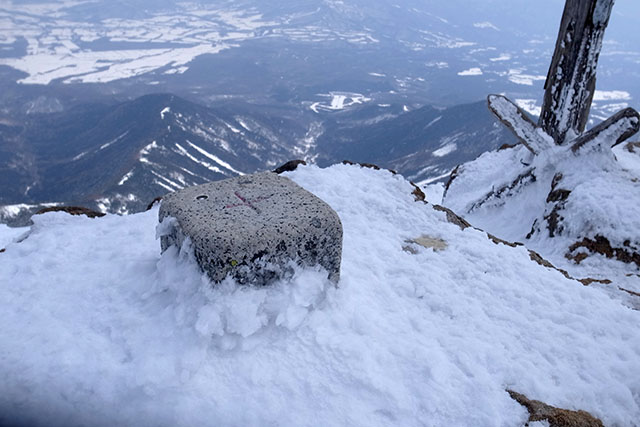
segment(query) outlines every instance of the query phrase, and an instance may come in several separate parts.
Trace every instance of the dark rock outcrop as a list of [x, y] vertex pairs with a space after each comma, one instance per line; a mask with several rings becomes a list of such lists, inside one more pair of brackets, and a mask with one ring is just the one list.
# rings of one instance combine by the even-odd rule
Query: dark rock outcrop
[[105, 214], [100, 212], [95, 211], [84, 207], [74, 206], [55, 206], [41, 209], [35, 214], [38, 215], [50, 212], [65, 212], [71, 215], [78, 216], [84, 215], [90, 218], [96, 218], [105, 216]]
[[506, 390], [512, 398], [526, 408], [530, 415], [528, 422], [547, 421], [551, 427], [605, 427], [601, 421], [585, 411], [580, 410], [576, 411], [568, 410], [554, 407], [537, 400], [531, 400], [522, 394], [510, 390]]

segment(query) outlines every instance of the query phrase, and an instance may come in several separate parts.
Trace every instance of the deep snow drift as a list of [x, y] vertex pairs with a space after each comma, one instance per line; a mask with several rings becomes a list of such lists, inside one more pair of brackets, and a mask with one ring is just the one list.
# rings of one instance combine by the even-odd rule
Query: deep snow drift
[[[286, 175], [327, 202], [339, 213], [344, 229], [342, 276], [337, 288], [324, 279], [326, 272], [300, 269], [291, 281], [268, 288], [239, 287], [229, 280], [214, 289], [196, 266], [187, 247], [161, 253], [155, 235], [157, 210], [131, 216], [94, 219], [53, 213], [37, 216], [27, 240], [9, 244], [0, 257], [0, 304], [3, 308], [0, 336], [0, 424], [12, 422], [62, 426], [88, 425], [175, 426], [210, 425], [522, 426], [528, 418], [526, 410], [507, 395], [508, 388], [559, 407], [588, 410], [607, 425], [634, 426], [640, 416], [640, 315], [598, 288], [586, 286], [531, 261], [527, 249], [492, 243], [484, 232], [447, 223], [445, 214], [414, 200], [411, 185], [398, 175], [338, 164], [330, 168], [304, 167]], [[424, 236], [445, 240], [447, 248], [437, 251], [417, 246], [406, 252], [406, 240]]]
[[[485, 153], [477, 159], [460, 166], [444, 194], [443, 203], [474, 225], [509, 241], [518, 241], [539, 252], [557, 266], [567, 270], [576, 277], [588, 277], [611, 280], [617, 285], [636, 293], [640, 292], [640, 267], [634, 262], [625, 263], [580, 249], [572, 250], [572, 246], [586, 238], [606, 237], [613, 248], [622, 248], [630, 253], [640, 252], [640, 219], [638, 208], [640, 197], [640, 152], [630, 150], [625, 143], [611, 149], [604, 143], [577, 155], [567, 146], [552, 146], [535, 157], [522, 145], [507, 149]], [[589, 255], [578, 264], [574, 260], [578, 253]], [[550, 232], [552, 215], [556, 215], [555, 229]]]

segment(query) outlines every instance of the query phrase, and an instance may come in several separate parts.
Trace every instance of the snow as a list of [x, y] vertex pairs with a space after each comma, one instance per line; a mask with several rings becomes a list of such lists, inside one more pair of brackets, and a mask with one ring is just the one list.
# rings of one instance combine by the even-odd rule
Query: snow
[[134, 170], [130, 170], [132, 171], [127, 172], [118, 183], [118, 186], [124, 185], [129, 179], [133, 176]]
[[343, 92], [331, 92], [328, 94], [323, 94], [319, 96], [323, 97], [330, 98], [330, 103], [320, 102], [314, 102], [309, 108], [316, 113], [323, 111], [336, 111], [344, 109], [351, 106], [365, 103], [371, 101], [371, 99], [359, 93]]
[[498, 56], [499, 57], [490, 58], [490, 61], [495, 62], [508, 61], [512, 59], [511, 55], [504, 53]]
[[[292, 279], [267, 288], [241, 287], [230, 281], [213, 288], [195, 264], [188, 245], [161, 253], [155, 235], [158, 210], [122, 217], [108, 215], [97, 220], [54, 213], [37, 216], [26, 241], [10, 244], [0, 256], [0, 300], [4, 318], [0, 326], [0, 422], [18, 417], [22, 424], [123, 426], [230, 425], [397, 425], [516, 426], [525, 424], [529, 414], [504, 391], [509, 388], [558, 407], [588, 410], [609, 425], [635, 426], [640, 418], [640, 378], [640, 347], [639, 312], [630, 310], [597, 288], [584, 286], [531, 261], [526, 248], [493, 244], [482, 231], [446, 223], [445, 214], [413, 199], [411, 185], [397, 174], [340, 164], [323, 170], [309, 165], [286, 175], [330, 204], [340, 215], [344, 230], [342, 278], [337, 288], [326, 281], [324, 271], [300, 269]], [[448, 244], [442, 252], [420, 247], [416, 255], [403, 251], [404, 241], [425, 235]]]
[[500, 31], [498, 27], [497, 27], [493, 24], [491, 22], [485, 21], [486, 22], [481, 22], [475, 23], [472, 25], [476, 28], [485, 29], [492, 29], [496, 31]]
[[183, 147], [180, 144], [176, 143], [175, 146], [177, 149], [177, 153], [187, 157], [187, 158], [196, 163], [205, 167], [211, 171], [219, 173], [225, 175], [229, 175], [219, 168], [203, 160], [199, 160], [191, 154]]
[[522, 109], [528, 113], [534, 116], [539, 117], [542, 111], [542, 107], [538, 100], [534, 99], [515, 99], [515, 104]]
[[171, 112], [171, 111], [170, 107], [166, 107], [160, 112], [160, 116], [163, 121], [164, 119], [166, 114]]
[[510, 69], [508, 72], [508, 79], [513, 83], [520, 85], [533, 86], [534, 82], [538, 81], [542, 81], [546, 80], [546, 75], [535, 75], [525, 74], [523, 69]]
[[[534, 157], [521, 146], [509, 150], [487, 153], [460, 168], [444, 198], [444, 204], [475, 225], [503, 239], [522, 242], [575, 277], [612, 280], [613, 284], [605, 288], [615, 297], [623, 299], [617, 287], [640, 292], [640, 283], [637, 279], [638, 269], [634, 263], [625, 263], [596, 254], [578, 264], [565, 257], [572, 245], [586, 238], [592, 239], [598, 235], [606, 237], [613, 248], [640, 248], [640, 218], [635, 214], [640, 193], [640, 156], [621, 147], [610, 150], [606, 145], [615, 126], [601, 134], [600, 138], [581, 149], [577, 155], [567, 146], [550, 145]], [[562, 218], [562, 229], [551, 239], [544, 218], [550, 215], [552, 207], [547, 201], [554, 177], [558, 172], [563, 175], [558, 188], [570, 191], [559, 214]], [[640, 300], [627, 298], [625, 303], [640, 310]], [[525, 177], [515, 186], [519, 176]]]
[[4, 224], [0, 224], [0, 249], [4, 248], [9, 244], [13, 242], [26, 232], [29, 228], [22, 228], [24, 227], [16, 228], [9, 227]]
[[436, 157], [443, 157], [457, 150], [457, 144], [455, 143], [450, 143], [432, 152], [432, 155]]
[[631, 100], [631, 96], [629, 92], [617, 90], [612, 91], [608, 91], [596, 90], [594, 94], [593, 101], [601, 101], [622, 100], [627, 101]]
[[[200, 4], [193, 2], [178, 2], [175, 7], [161, 11], [145, 10], [146, 17], [134, 18], [95, 19], [88, 23], [82, 19], [83, 14], [74, 14], [71, 2], [55, 2], [35, 6], [5, 1], [0, 12], [2, 27], [1, 41], [8, 43], [23, 37], [28, 43], [25, 55], [18, 58], [0, 58], [0, 65], [5, 65], [28, 74], [19, 83], [45, 85], [59, 79], [65, 83], [104, 83], [151, 73], [170, 75], [185, 73], [194, 59], [209, 54], [217, 54], [225, 50], [239, 47], [241, 42], [266, 37], [279, 37], [294, 41], [317, 42], [342, 40], [357, 45], [379, 43], [370, 31], [346, 31], [342, 28], [327, 28], [315, 25], [296, 25], [291, 28], [281, 22], [266, 19], [253, 8], [232, 4]], [[98, 50], [87, 44], [96, 41], [114, 44], [111, 49]], [[132, 49], [120, 47], [127, 43], [143, 48]], [[92, 1], [83, 1], [76, 4], [86, 4]]]
[[40, 205], [26, 204], [20, 204], [6, 205], [0, 206], [0, 218], [14, 218], [19, 215], [26, 210], [33, 209], [40, 206], [47, 207], [57, 206], [61, 203], [53, 202], [48, 203], [44, 203]]
[[235, 169], [229, 164], [221, 159], [189, 141], [186, 141], [189, 145], [201, 154], [207, 157], [226, 169], [236, 174], [240, 175], [244, 175], [244, 173], [239, 171]]
[[476, 76], [483, 75], [483, 73], [481, 69], [477, 67], [475, 67], [456, 73], [460, 76]]

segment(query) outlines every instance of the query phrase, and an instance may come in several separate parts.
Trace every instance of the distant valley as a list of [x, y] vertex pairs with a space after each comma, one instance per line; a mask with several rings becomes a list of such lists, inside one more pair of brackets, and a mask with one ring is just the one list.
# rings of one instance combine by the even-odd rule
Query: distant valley
[[8, 160], [0, 165], [0, 180], [9, 183], [0, 190], [0, 205], [10, 205], [0, 210], [4, 222], [22, 222], [26, 214], [45, 204], [59, 203], [84, 205], [105, 212], [124, 214], [143, 210], [155, 197], [192, 185], [257, 171], [271, 169], [291, 159], [300, 158], [328, 165], [347, 159], [358, 162], [375, 162], [381, 166], [394, 169], [417, 181], [443, 179], [456, 165], [473, 159], [483, 152], [512, 141], [512, 137], [496, 124], [483, 102], [444, 109], [426, 107], [407, 113], [400, 106], [371, 107], [361, 106], [353, 110], [333, 112], [320, 122], [314, 112], [299, 116], [292, 112], [271, 116], [250, 105], [236, 104], [210, 108], [167, 94], [158, 94], [112, 105], [82, 105], [65, 112], [28, 115], [24, 122], [6, 120], [0, 125], [1, 157]]
[[[82, 204], [103, 211], [123, 214], [141, 210], [155, 197], [185, 186], [273, 167], [297, 157], [325, 166], [347, 159], [394, 169], [420, 184], [441, 180], [457, 165], [514, 140], [490, 115], [483, 100], [490, 93], [505, 93], [533, 116], [539, 114], [542, 92], [562, 7], [561, 2], [546, 0], [541, 2], [488, 0], [484, 2], [406, 0], [398, 4], [366, 1], [306, 0], [291, 2], [244, 0], [236, 1], [186, 2], [139, 0], [63, 0], [58, 2], [9, 0], [0, 5], [0, 202], [0, 222], [20, 222], [44, 203]], [[598, 86], [591, 115], [592, 125], [640, 98], [640, 36], [631, 17], [637, 10], [633, 1], [618, 1], [600, 58]]]

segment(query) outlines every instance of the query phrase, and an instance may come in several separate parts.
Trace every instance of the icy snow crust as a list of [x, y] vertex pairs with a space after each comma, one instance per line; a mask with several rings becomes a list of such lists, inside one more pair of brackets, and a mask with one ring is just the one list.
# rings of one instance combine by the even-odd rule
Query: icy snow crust
[[[635, 247], [640, 247], [640, 219], [637, 202], [640, 197], [640, 154], [627, 152], [621, 145], [612, 150], [606, 147], [585, 148], [580, 155], [573, 154], [570, 147], [554, 146], [534, 156], [520, 144], [516, 148], [486, 153], [475, 160], [461, 166], [443, 199], [443, 203], [474, 225], [509, 241], [518, 241], [539, 252], [557, 266], [566, 269], [575, 277], [588, 277], [613, 280], [615, 284], [640, 293], [639, 271], [635, 265], [607, 259], [600, 255], [593, 255], [579, 265], [564, 258], [570, 246], [586, 237], [605, 236], [613, 247], [626, 247], [625, 241]], [[565, 207], [559, 212], [564, 218], [562, 235], [550, 238], [542, 216], [549, 214], [546, 201], [552, 186], [553, 177], [558, 171], [564, 175], [557, 188], [570, 190]], [[535, 183], [528, 180], [526, 185], [518, 185], [501, 195], [482, 202], [489, 193], [511, 185], [517, 178], [531, 170], [536, 178]], [[542, 229], [528, 240], [527, 236], [536, 220]]]
[[[91, 219], [51, 213], [35, 217], [30, 236], [21, 243], [11, 243], [0, 257], [0, 304], [3, 308], [0, 338], [0, 425], [15, 418], [49, 425], [142, 426], [222, 425], [523, 426], [529, 414], [505, 393], [507, 387], [559, 407], [588, 410], [609, 425], [634, 426], [640, 418], [640, 355], [640, 314], [621, 305], [596, 288], [585, 287], [531, 261], [526, 249], [493, 244], [483, 232], [446, 223], [445, 214], [413, 200], [411, 185], [396, 174], [339, 164], [325, 170], [307, 166], [287, 175], [326, 201], [339, 213], [344, 229], [342, 278], [337, 289], [325, 280], [326, 272], [300, 269], [291, 281], [268, 288], [238, 287], [229, 280], [213, 289], [194, 263], [188, 245], [161, 254], [155, 236], [157, 210], [131, 216]], [[446, 240], [448, 248], [439, 252], [424, 248], [415, 255], [403, 251], [404, 240], [423, 235]]]

